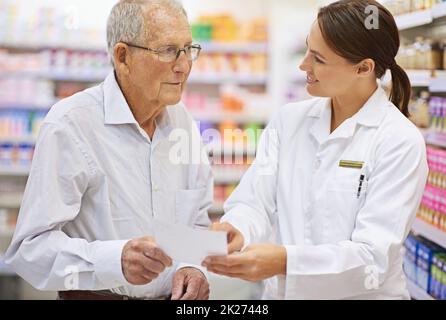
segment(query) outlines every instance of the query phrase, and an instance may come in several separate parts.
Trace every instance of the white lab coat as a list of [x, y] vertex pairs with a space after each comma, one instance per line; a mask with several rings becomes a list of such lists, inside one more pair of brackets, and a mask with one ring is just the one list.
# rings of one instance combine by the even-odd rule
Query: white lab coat
[[[225, 214], [222, 220], [231, 223], [243, 233], [245, 245], [268, 240], [273, 234], [276, 242], [284, 245], [287, 252], [287, 275], [274, 277], [267, 281], [264, 297], [272, 299], [405, 299], [409, 298], [402, 266], [402, 247], [420, 202], [428, 172], [424, 140], [420, 132], [389, 100], [384, 90], [380, 87], [356, 114], [342, 123], [335, 131], [330, 134], [331, 100], [326, 98], [318, 98], [298, 103], [292, 103], [282, 107], [265, 130], [259, 145], [257, 157], [225, 205]], [[361, 169], [339, 166], [340, 160], [358, 161], [364, 163]], [[359, 179], [362, 173], [365, 178], [358, 198]]]

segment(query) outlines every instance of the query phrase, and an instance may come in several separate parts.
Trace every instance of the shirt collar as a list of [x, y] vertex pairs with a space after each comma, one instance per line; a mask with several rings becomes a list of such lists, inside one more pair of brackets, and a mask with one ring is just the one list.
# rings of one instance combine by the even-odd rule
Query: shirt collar
[[[128, 104], [116, 79], [114, 71], [111, 71], [105, 80], [103, 85], [104, 95], [104, 104], [105, 124], [134, 124], [139, 125], [134, 117]], [[160, 114], [156, 120], [157, 129], [161, 129], [163, 136], [168, 136], [168, 135], [172, 129], [172, 120], [168, 110], [169, 107], [165, 107], [167, 108]]]
[[391, 104], [384, 89], [382, 89], [379, 85], [377, 89], [359, 111], [350, 118], [345, 120], [330, 136], [329, 131], [331, 120], [331, 99], [324, 99], [310, 110], [308, 114], [309, 117], [317, 118], [310, 131], [315, 138], [321, 143], [327, 138], [331, 139], [338, 138], [345, 138], [353, 136], [357, 124], [372, 127], [377, 127], [385, 116], [386, 110]]
[[138, 124], [132, 113], [122, 92], [116, 80], [115, 75], [113, 70], [107, 77], [104, 82], [103, 88], [104, 92], [104, 118], [106, 124]]

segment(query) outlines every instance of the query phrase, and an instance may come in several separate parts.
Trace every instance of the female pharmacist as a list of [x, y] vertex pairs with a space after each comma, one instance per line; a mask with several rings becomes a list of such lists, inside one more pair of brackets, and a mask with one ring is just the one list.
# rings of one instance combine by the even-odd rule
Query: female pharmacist
[[[407, 74], [394, 62], [399, 46], [398, 30], [393, 17], [381, 4], [371, 0], [345, 0], [321, 8], [307, 38], [308, 50], [300, 68], [307, 73], [307, 90], [315, 99], [284, 106], [269, 124], [260, 141], [256, 159], [224, 206], [226, 214], [212, 229], [228, 231], [229, 255], [222, 257], [207, 257], [202, 264], [210, 271], [219, 274], [253, 281], [266, 280], [264, 298], [273, 299], [409, 299], [402, 267], [402, 245], [409, 231], [422, 195], [428, 173], [423, 136], [408, 119], [408, 103], [411, 92]], [[392, 76], [392, 88], [389, 98], [378, 82], [388, 68]]]

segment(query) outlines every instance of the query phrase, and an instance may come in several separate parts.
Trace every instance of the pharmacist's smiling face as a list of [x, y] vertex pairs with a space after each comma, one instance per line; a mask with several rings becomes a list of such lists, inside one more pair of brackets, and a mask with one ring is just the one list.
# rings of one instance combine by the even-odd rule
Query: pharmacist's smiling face
[[[158, 56], [142, 50], [138, 50], [133, 53], [137, 55], [132, 67], [132, 71], [133, 84], [139, 87], [138, 90], [147, 104], [153, 104], [162, 106], [173, 105], [180, 101], [182, 92], [191, 69], [192, 62], [187, 59], [183, 51], [177, 60], [172, 62], [163, 62], [158, 60]], [[192, 44], [192, 37], [189, 24], [186, 17], [183, 14], [164, 10], [158, 10], [148, 16], [149, 21], [146, 40], [142, 45], [153, 49], [157, 49], [168, 46], [174, 46], [177, 48], [183, 48], [188, 45]]]
[[307, 38], [307, 52], [299, 68], [307, 73], [307, 90], [310, 95], [322, 97], [336, 97], [341, 96], [351, 91], [358, 79], [355, 65], [337, 54], [330, 48], [323, 38], [319, 25], [316, 21], [312, 26], [310, 33]]

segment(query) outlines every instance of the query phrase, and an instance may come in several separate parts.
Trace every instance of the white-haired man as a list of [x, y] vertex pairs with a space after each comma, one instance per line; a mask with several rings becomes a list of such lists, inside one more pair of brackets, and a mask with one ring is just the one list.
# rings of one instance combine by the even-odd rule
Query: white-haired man
[[123, 0], [114, 6], [107, 22], [107, 42], [114, 70], [103, 83], [61, 101], [51, 108], [41, 129], [14, 236], [4, 260], [23, 278], [39, 289], [59, 291], [59, 299], [160, 299], [172, 295], [172, 299], [208, 299], [210, 286], [200, 267], [173, 262], [156, 244], [153, 234], [153, 219], [202, 227], [207, 227], [210, 223], [207, 212], [212, 202], [212, 173], [206, 160], [195, 163], [179, 163], [173, 159], [170, 151], [177, 142], [168, 138], [172, 130], [179, 129], [200, 140], [198, 129], [180, 101], [181, 95], [193, 62], [199, 55], [200, 47], [193, 44], [187, 17], [181, 5], [172, 0]]

